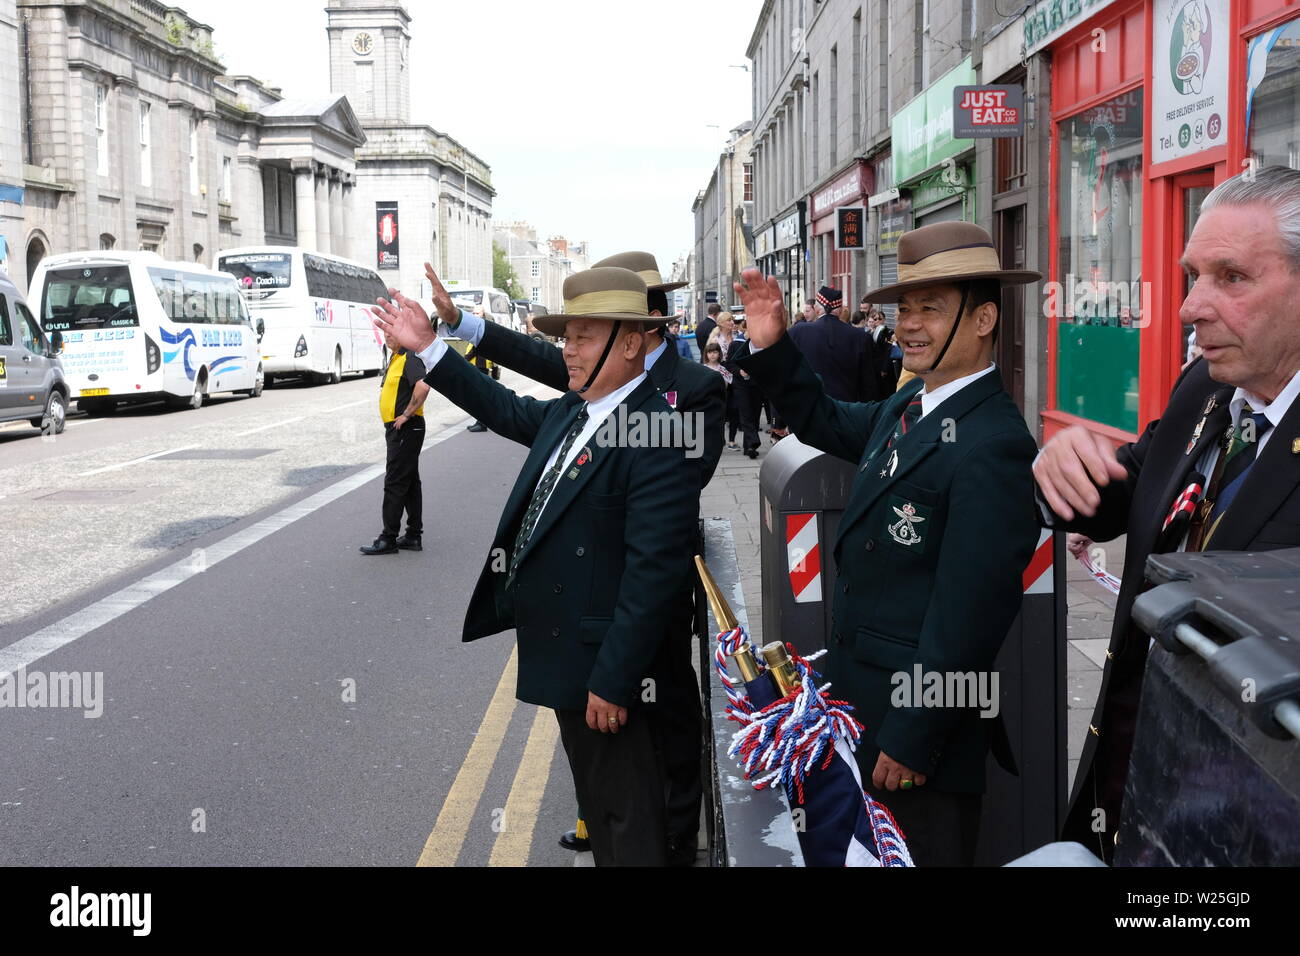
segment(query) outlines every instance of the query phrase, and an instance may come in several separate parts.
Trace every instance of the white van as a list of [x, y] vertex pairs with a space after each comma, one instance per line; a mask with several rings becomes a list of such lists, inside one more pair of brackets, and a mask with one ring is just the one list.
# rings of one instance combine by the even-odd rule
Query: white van
[[524, 331], [524, 324], [518, 318], [513, 304], [505, 292], [492, 287], [462, 285], [454, 280], [445, 285], [453, 303], [471, 313], [476, 306], [483, 306], [493, 321], [509, 329], [516, 331]]
[[282, 246], [238, 247], [217, 252], [215, 267], [237, 277], [253, 317], [263, 321], [262, 358], [268, 383], [279, 376], [304, 376], [320, 384], [337, 383], [348, 373], [377, 374], [387, 361], [382, 336], [372, 325], [370, 310], [377, 298], [388, 296], [387, 286], [374, 270], [341, 257]]
[[79, 408], [92, 415], [113, 410], [118, 404], [164, 400], [171, 406], [198, 409], [210, 394], [235, 391], [257, 398], [264, 384], [256, 331], [234, 277], [192, 262], [168, 262], [152, 252], [87, 251], [50, 256], [41, 261], [32, 279], [31, 292], [42, 327], [48, 333], [61, 332], [64, 348], [61, 356], [64, 374]]

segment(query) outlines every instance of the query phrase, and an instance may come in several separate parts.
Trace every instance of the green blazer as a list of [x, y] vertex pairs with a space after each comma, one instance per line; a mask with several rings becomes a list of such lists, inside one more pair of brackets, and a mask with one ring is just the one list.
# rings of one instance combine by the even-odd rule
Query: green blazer
[[[897, 461], [885, 448], [906, 406], [924, 385], [919, 379], [883, 402], [847, 403], [831, 399], [787, 335], [776, 344], [740, 362], [767, 393], [800, 440], [859, 466], [833, 548], [838, 578], [832, 600], [833, 634], [822, 668], [835, 696], [852, 702], [866, 730], [856, 755], [865, 777], [873, 771], [879, 751], [928, 777], [927, 788], [980, 794], [984, 790], [986, 755], [998, 721], [979, 716], [979, 707], [926, 706], [893, 676], [935, 673], [991, 672], [999, 649], [1022, 604], [1022, 576], [1040, 535], [1030, 466], [1038, 449], [996, 370], [966, 386], [919, 421], [895, 447]], [[782, 635], [796, 644], [800, 635]]]
[[[507, 588], [507, 572], [516, 534], [548, 459], [576, 419], [582, 400], [573, 392], [548, 402], [522, 397], [472, 368], [460, 355], [451, 350], [430, 371], [424, 381], [498, 434], [531, 448], [506, 504], [467, 610], [462, 639], [468, 641], [515, 628], [519, 652], [517, 698], [554, 709], [585, 709], [588, 691], [627, 708], [656, 699], [667, 676], [665, 655], [672, 600], [690, 572], [696, 509], [695, 499], [680, 492], [684, 452], [679, 448], [585, 446], [586, 460], [562, 474], [523, 551], [514, 579]], [[670, 411], [647, 378], [622, 403], [627, 410], [666, 414]]]

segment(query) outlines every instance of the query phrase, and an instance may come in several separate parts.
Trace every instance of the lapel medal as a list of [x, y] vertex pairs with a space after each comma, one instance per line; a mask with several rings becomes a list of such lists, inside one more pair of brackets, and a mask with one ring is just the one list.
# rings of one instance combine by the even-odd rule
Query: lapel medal
[[1185, 456], [1190, 455], [1200, 438], [1209, 415], [1217, 405], [1213, 395], [1207, 402], [1202, 417], [1195, 427], [1194, 431], [1185, 450]]
[[591, 458], [591, 452], [589, 447], [585, 447], [575, 461], [573, 466], [567, 474], [567, 478], [571, 480], [576, 479], [579, 473], [579, 469], [587, 463]]
[[670, 390], [663, 393], [663, 397], [668, 405], [675, 410], [677, 399], [677, 390]]

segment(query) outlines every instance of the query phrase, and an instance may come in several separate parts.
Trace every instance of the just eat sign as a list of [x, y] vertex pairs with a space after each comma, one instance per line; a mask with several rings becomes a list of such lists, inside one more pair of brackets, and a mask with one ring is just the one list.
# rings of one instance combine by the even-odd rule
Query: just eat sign
[[1024, 93], [1021, 85], [988, 85], [984, 86], [959, 86], [954, 88], [953, 138], [998, 138], [1022, 136], [1024, 131]]

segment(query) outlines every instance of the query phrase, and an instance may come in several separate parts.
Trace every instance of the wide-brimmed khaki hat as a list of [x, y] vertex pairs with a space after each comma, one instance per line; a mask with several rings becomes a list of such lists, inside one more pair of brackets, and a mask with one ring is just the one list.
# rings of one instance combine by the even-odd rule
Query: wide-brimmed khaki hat
[[1026, 270], [1003, 270], [991, 237], [987, 231], [975, 224], [964, 222], [944, 222], [922, 227], [903, 234], [899, 240], [897, 254], [898, 281], [870, 292], [862, 298], [871, 303], [896, 303], [904, 293], [920, 288], [938, 285], [958, 284], [973, 280], [994, 279], [1008, 285], [1026, 284], [1043, 278], [1040, 272]]
[[650, 252], [630, 251], [608, 257], [594, 264], [592, 268], [605, 267], [617, 267], [627, 269], [636, 273], [645, 281], [648, 290], [670, 291], [687, 286], [688, 282], [665, 283], [654, 256]]
[[564, 311], [534, 318], [533, 326], [546, 335], [563, 335], [567, 322], [575, 318], [583, 318], [660, 325], [665, 319], [649, 314], [644, 280], [636, 273], [624, 268], [604, 266], [592, 268], [567, 277], [563, 286]]

